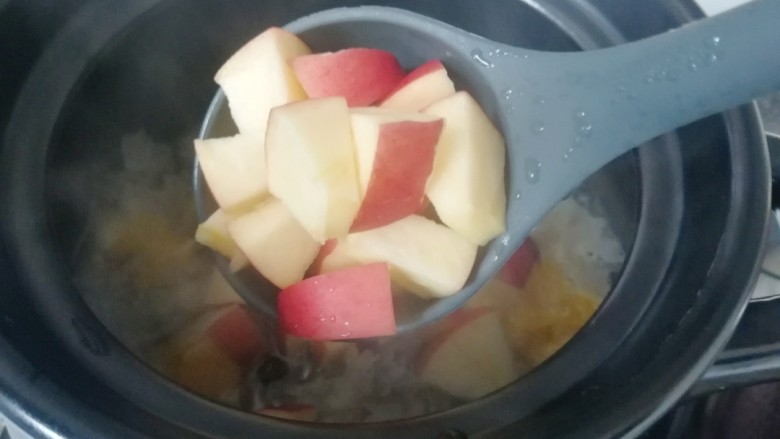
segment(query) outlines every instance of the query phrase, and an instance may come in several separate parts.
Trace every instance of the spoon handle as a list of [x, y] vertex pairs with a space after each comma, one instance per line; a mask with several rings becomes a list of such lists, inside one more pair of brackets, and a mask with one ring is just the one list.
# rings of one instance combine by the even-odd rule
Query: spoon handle
[[741, 104], [780, 87], [780, 0], [757, 0], [714, 17], [697, 21], [672, 31], [642, 40], [605, 49], [572, 53], [537, 52], [499, 44], [473, 36], [460, 46], [478, 68], [483, 68], [493, 95], [503, 109], [495, 117], [501, 122], [508, 146], [510, 199], [508, 220], [509, 248], [514, 248], [549, 209], [590, 175], [620, 155], [651, 139], [688, 123]]
[[590, 94], [592, 100], [601, 99], [600, 108], [604, 128], [609, 132], [616, 149], [602, 159], [602, 165], [645, 141], [688, 123], [747, 102], [751, 99], [780, 88], [780, 0], [756, 0], [739, 8], [712, 18], [699, 21], [655, 37], [589, 54], [566, 62], [576, 65], [584, 82], [583, 98]]

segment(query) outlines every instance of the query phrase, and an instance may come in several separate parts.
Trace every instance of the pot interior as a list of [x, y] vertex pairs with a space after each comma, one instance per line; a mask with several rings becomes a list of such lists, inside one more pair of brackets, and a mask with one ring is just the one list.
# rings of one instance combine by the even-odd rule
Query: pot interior
[[[495, 281], [472, 301], [471, 306], [487, 306], [497, 317], [513, 359], [512, 379], [476, 394], [453, 394], [451, 388], [419, 377], [420, 358], [445, 329], [446, 321], [411, 335], [325, 346], [282, 337], [271, 322], [249, 312], [217, 271], [213, 254], [193, 241], [197, 223], [191, 186], [192, 142], [216, 88], [211, 77], [225, 59], [244, 42], [270, 25], [280, 25], [319, 9], [360, 4], [347, 1], [199, 1], [189, 2], [161, 1], [110, 40], [71, 89], [46, 148], [44, 208], [51, 260], [65, 269], [64, 289], [35, 298], [49, 315], [62, 314], [64, 309], [87, 306], [98, 320], [68, 337], [99, 334], [84, 362], [101, 378], [162, 418], [171, 419], [209, 435], [229, 435], [241, 431], [262, 431], [270, 425], [280, 434], [311, 434], [251, 413], [273, 408], [277, 417], [304, 416], [317, 424], [399, 421], [398, 427], [423, 437], [446, 426], [469, 432], [525, 417], [567, 389], [599, 363], [625, 334], [601, 335], [616, 329], [598, 316], [623, 309], [621, 303], [639, 296], [623, 324], [628, 329], [655, 292], [640, 289], [623, 293], [654, 272], [638, 270], [634, 248], [640, 226], [649, 206], [648, 199], [657, 199], [664, 179], [673, 188], [679, 163], [660, 152], [642, 157], [636, 152], [621, 157], [588, 180], [543, 221], [532, 237], [541, 252], [528, 282], [521, 287]], [[573, 36], [528, 4], [511, 0], [476, 3], [469, 1], [408, 1], [386, 3], [413, 10], [502, 42], [540, 50], [579, 50]], [[208, 333], [223, 316], [249, 316], [254, 323], [255, 350], [246, 358], [231, 358]], [[508, 407], [494, 416], [460, 416], [464, 411], [485, 415], [499, 404]], [[680, 199], [670, 195], [665, 202], [673, 219]], [[594, 351], [579, 367], [572, 361], [584, 351]], [[379, 423], [391, 438], [393, 427]], [[339, 434], [326, 428], [321, 434]], [[63, 320], [52, 316], [55, 326]]]

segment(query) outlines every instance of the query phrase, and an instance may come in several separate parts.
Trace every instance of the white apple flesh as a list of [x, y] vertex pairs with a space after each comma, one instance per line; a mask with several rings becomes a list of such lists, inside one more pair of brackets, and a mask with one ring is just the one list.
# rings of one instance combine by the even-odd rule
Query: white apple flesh
[[380, 107], [405, 111], [420, 111], [431, 104], [454, 94], [456, 90], [443, 64], [438, 60], [431, 60], [420, 66], [408, 74], [388, 96], [381, 102]]
[[463, 238], [447, 227], [418, 215], [410, 215], [405, 218], [383, 227], [348, 235], [343, 241], [343, 250], [349, 257], [362, 263], [385, 261], [390, 264], [392, 279], [422, 298], [436, 298], [448, 296], [460, 290], [468, 278], [476, 258], [477, 246]]
[[331, 238], [339, 238], [346, 235], [354, 219], [360, 204], [354, 145], [349, 111], [344, 98], [324, 98], [304, 101], [274, 108], [270, 114], [266, 144], [269, 191], [285, 204], [300, 223], [316, 241], [322, 243]]
[[223, 210], [218, 209], [205, 221], [197, 226], [195, 238], [197, 242], [218, 252], [230, 260], [230, 267], [232, 271], [239, 271], [249, 264], [249, 261], [233, 240], [228, 231], [227, 223], [234, 218], [223, 211]]
[[519, 370], [511, 348], [506, 338], [499, 319], [495, 312], [486, 308], [461, 309], [450, 317], [450, 326], [430, 342], [422, 356], [417, 371], [423, 380], [436, 386], [457, 397], [472, 399], [476, 399], [501, 388], [518, 378]]
[[433, 171], [427, 185], [427, 194], [442, 222], [476, 245], [483, 245], [506, 229], [506, 202], [504, 174], [505, 160], [505, 141], [476, 101], [467, 92], [459, 92], [427, 107], [423, 112], [445, 119], [445, 126], [439, 142]]
[[288, 63], [291, 59], [311, 53], [307, 45], [295, 35], [277, 27], [272, 27], [248, 42], [230, 57], [215, 75], [215, 80], [226, 94], [233, 119], [240, 133], [249, 134], [261, 139], [265, 136], [268, 114], [273, 107], [308, 98]]
[[350, 256], [347, 246], [343, 245], [340, 240], [330, 239], [323, 244], [317, 257], [310, 268], [310, 272], [314, 275], [331, 272], [360, 265], [360, 262]]
[[268, 280], [279, 288], [284, 288], [301, 280], [319, 251], [320, 246], [297, 221], [286, 207], [279, 200], [271, 199], [251, 212], [244, 214], [228, 223], [228, 229], [233, 240], [248, 258], [254, 267]]
[[264, 140], [240, 134], [232, 137], [218, 138], [204, 140], [196, 139], [194, 143], [199, 166], [208, 185], [209, 189], [220, 208], [231, 214], [238, 214], [248, 210], [268, 196]]

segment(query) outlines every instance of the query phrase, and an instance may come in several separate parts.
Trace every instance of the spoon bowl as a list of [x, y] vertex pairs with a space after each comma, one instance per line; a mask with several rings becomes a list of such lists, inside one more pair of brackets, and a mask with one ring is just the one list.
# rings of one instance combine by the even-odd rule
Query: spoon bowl
[[[464, 304], [495, 274], [549, 210], [596, 171], [620, 155], [657, 136], [704, 117], [735, 106], [780, 87], [780, 41], [775, 34], [775, 24], [780, 21], [780, 1], [758, 0], [719, 16], [695, 22], [677, 30], [629, 44], [587, 52], [561, 53], [538, 52], [494, 42], [416, 13], [385, 7], [363, 7], [332, 9], [307, 16], [288, 25], [287, 29], [299, 35], [315, 52], [336, 50], [348, 47], [372, 47], [392, 51], [406, 68], [434, 59], [443, 61], [458, 89], [469, 91], [507, 140], [506, 164], [507, 230], [486, 245], [463, 290], [447, 298], [418, 303], [410, 314], [399, 316], [398, 332], [413, 330], [441, 318]], [[274, 294], [257, 292], [263, 289], [229, 275], [229, 279], [246, 301], [269, 316], [275, 315]], [[225, 96], [219, 92], [205, 118], [200, 137], [214, 137], [219, 112], [226, 108]], [[203, 184], [196, 166], [195, 183], [200, 218], [205, 219]]]

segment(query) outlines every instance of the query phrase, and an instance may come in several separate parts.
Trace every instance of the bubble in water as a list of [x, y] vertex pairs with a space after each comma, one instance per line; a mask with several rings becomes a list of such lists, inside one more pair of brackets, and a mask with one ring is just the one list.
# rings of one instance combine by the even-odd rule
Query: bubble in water
[[501, 240], [501, 244], [504, 246], [508, 246], [510, 242], [510, 236], [506, 234], [502, 236]]
[[329, 318], [330, 321], [333, 322], [337, 319], [336, 318], [335, 315], [331, 315]]
[[537, 183], [540, 179], [540, 174], [542, 166], [538, 159], [532, 158], [527, 158], [525, 162], [525, 167], [526, 179], [528, 183], [533, 184]]
[[539, 121], [536, 121], [532, 123], [531, 128], [532, 133], [538, 135], [542, 135], [545, 129], [545, 127], [544, 123]]
[[513, 90], [512, 88], [508, 88], [504, 90], [503, 95], [503, 96], [505, 100], [509, 100], [512, 99], [513, 94]]
[[517, 200], [520, 200], [522, 198], [522, 194], [521, 191], [519, 191], [514, 194], [514, 198]]
[[543, 96], [537, 96], [533, 101], [535, 104], [540, 105], [544, 105], [546, 102]]
[[587, 116], [586, 112], [582, 110], [578, 109], [574, 112], [575, 119], [579, 119], [577, 120], [583, 119]]
[[494, 66], [494, 64], [488, 61], [482, 51], [482, 50], [478, 49], [474, 49], [471, 53], [473, 59], [478, 63], [484, 67], [489, 68], [495, 67]]
[[697, 71], [699, 67], [697, 63], [694, 60], [690, 59], [688, 65], [688, 69], [691, 71]]

